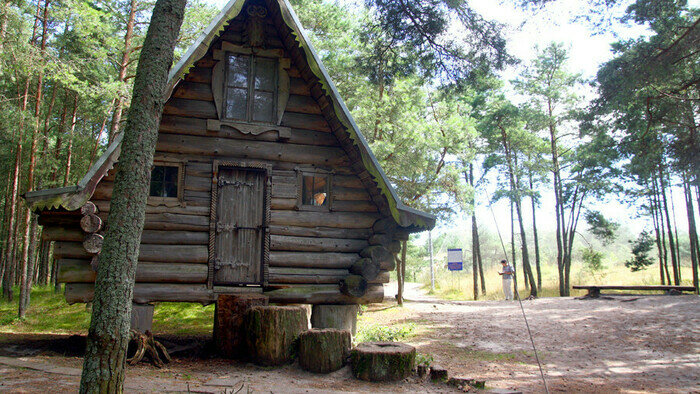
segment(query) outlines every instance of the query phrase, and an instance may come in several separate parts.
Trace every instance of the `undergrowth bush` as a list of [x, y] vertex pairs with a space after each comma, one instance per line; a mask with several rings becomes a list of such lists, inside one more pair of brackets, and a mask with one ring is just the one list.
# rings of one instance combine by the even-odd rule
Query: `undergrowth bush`
[[391, 326], [376, 325], [374, 324], [364, 326], [359, 329], [355, 337], [355, 343], [382, 341], [400, 341], [409, 338], [414, 334], [416, 327], [414, 323], [405, 323], [403, 324], [395, 324]]

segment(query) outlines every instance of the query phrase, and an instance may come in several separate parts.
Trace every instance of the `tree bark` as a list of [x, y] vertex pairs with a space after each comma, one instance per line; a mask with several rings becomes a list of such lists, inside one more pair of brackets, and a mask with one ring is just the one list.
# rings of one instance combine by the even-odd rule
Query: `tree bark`
[[674, 237], [671, 225], [671, 219], [669, 214], [668, 205], [666, 194], [666, 186], [664, 182], [664, 174], [662, 166], [660, 165], [658, 170], [659, 174], [660, 189], [663, 206], [663, 210], [666, 218], [666, 226], [669, 243], [669, 248], [671, 253], [671, 257], [674, 285], [680, 285], [679, 269], [679, 265], [675, 251], [676, 249]]
[[[137, 4], [137, 0], [131, 0], [130, 4], [129, 13], [124, 40], [124, 49], [122, 53], [122, 59], [119, 68], [119, 80], [125, 89], [127, 73], [130, 62], [130, 56], [132, 52], [131, 44], [135, 22]], [[119, 92], [114, 109], [111, 126], [108, 137], [110, 143], [119, 131], [123, 109], [126, 100], [124, 96], [124, 92]]]
[[68, 140], [67, 155], [66, 160], [66, 167], [63, 185], [64, 187], [68, 186], [69, 180], [70, 180], [72, 161], [73, 141], [73, 137], [77, 121], [78, 99], [78, 93], [74, 92], [73, 110], [71, 118], [71, 126], [69, 135]]
[[[536, 214], [536, 204], [535, 197], [531, 195], [530, 199], [531, 201], [532, 217], [533, 233], [535, 253], [535, 263], [537, 275], [537, 288], [538, 292], [541, 292], [542, 286], [541, 262], [540, 257], [539, 239], [538, 236]], [[533, 180], [532, 173], [530, 170], [529, 175], [529, 184], [530, 190], [534, 190], [533, 185]]]
[[688, 180], [686, 178], [683, 183], [686, 206], [689, 231], [689, 240], [691, 255], [691, 260], [693, 280], [693, 284], [696, 294], [700, 294], [700, 287], [698, 275], [698, 268], [700, 256], [700, 246], [698, 240], [697, 229], [695, 220], [695, 216], [691, 186]]
[[[21, 262], [20, 283], [20, 295], [18, 311], [18, 317], [24, 318], [30, 299], [34, 262], [33, 260], [35, 245], [33, 238], [37, 230], [37, 223], [36, 218], [32, 219], [32, 212], [28, 207], [25, 212], [25, 229]], [[40, 71], [38, 76], [34, 112], [35, 123], [32, 136], [29, 161], [29, 165], [27, 173], [27, 191], [33, 190], [34, 184], [34, 180], [39, 129], [40, 127], [40, 121], [43, 87], [43, 71]], [[44, 5], [41, 42], [40, 46], [41, 56], [43, 58], [46, 50], [46, 46], [48, 26], [48, 14], [50, 1], [46, 0]]]
[[126, 354], [130, 336], [130, 316], [135, 276], [140, 240], [144, 224], [146, 201], [148, 196], [150, 173], [163, 106], [168, 74], [173, 61], [173, 53], [184, 15], [185, 0], [157, 0], [142, 51], [134, 85], [132, 106], [124, 133], [118, 171], [116, 175], [108, 220], [110, 224], [100, 256], [95, 287], [93, 310], [89, 331], [80, 389], [82, 393], [123, 391]]

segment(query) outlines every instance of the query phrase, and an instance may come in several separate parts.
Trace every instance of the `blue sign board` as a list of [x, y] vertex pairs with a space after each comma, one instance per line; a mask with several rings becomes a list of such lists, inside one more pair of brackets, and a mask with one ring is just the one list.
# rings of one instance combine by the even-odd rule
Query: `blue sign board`
[[453, 271], [459, 271], [463, 270], [463, 256], [462, 249], [447, 249], [447, 260], [448, 270]]

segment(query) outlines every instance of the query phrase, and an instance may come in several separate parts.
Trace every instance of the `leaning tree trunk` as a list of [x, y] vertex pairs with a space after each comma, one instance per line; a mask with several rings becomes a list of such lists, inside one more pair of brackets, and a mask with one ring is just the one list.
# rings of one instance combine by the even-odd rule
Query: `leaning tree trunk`
[[82, 393], [123, 391], [126, 354], [130, 336], [130, 315], [139, 246], [144, 224], [146, 202], [148, 196], [150, 173], [166, 91], [168, 74], [173, 61], [173, 53], [184, 15], [185, 0], [157, 0], [143, 47], [134, 83], [133, 99], [124, 134], [119, 162], [119, 170], [116, 175], [108, 220], [109, 224], [100, 256], [96, 280], [92, 314], [80, 387]]

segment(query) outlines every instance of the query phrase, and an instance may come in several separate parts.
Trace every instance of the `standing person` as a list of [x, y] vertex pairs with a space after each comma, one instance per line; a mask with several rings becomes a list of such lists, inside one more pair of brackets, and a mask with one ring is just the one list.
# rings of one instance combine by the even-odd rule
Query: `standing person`
[[505, 296], [505, 300], [514, 300], [513, 293], [513, 276], [515, 272], [512, 266], [508, 264], [507, 260], [503, 259], [505, 260], [501, 260], [502, 270], [499, 274], [502, 278], [503, 291]]

